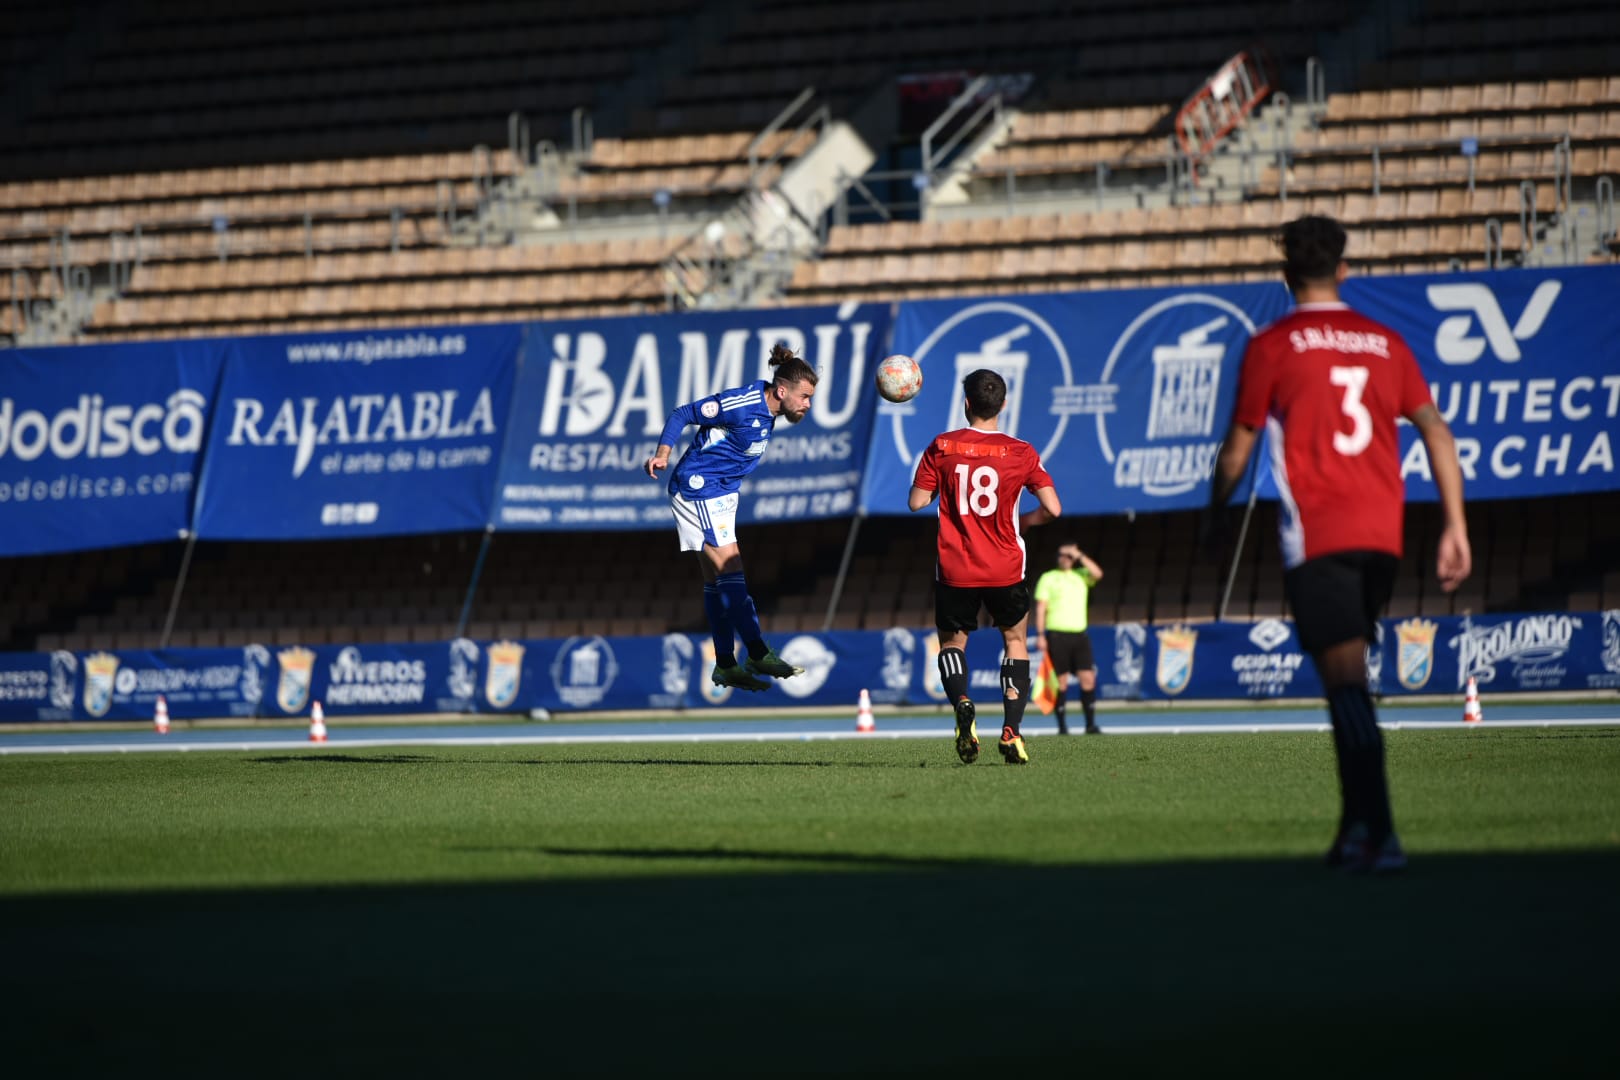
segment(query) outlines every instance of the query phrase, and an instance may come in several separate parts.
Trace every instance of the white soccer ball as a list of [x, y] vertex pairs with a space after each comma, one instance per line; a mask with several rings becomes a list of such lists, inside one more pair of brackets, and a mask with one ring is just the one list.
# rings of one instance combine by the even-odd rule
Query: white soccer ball
[[876, 384], [878, 392], [885, 400], [898, 403], [908, 401], [920, 391], [923, 379], [920, 367], [914, 359], [905, 355], [892, 355], [882, 360], [876, 373]]

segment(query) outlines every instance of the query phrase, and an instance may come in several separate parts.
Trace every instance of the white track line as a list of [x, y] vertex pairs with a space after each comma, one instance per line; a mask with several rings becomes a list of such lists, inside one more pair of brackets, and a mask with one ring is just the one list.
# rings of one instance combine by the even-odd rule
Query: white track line
[[[811, 732], [783, 730], [748, 732], [662, 734], [585, 734], [520, 736], [347, 738], [339, 736], [325, 743], [290, 740], [259, 740], [195, 742], [146, 740], [139, 742], [88, 744], [66, 743], [8, 747], [0, 745], [0, 756], [34, 754], [68, 754], [170, 752], [301, 750], [314, 753], [407, 746], [488, 746], [799, 741], [803, 742], [868, 739], [949, 739], [949, 729], [860, 732]], [[1324, 723], [1228, 724], [1196, 725], [1162, 724], [1107, 727], [1107, 735], [1257, 734], [1275, 732], [1328, 732], [1331, 725]], [[1530, 728], [1620, 726], [1620, 715], [1613, 718], [1577, 719], [1538, 718], [1492, 721], [1466, 725], [1458, 721], [1394, 721], [1380, 724], [1386, 730], [1446, 730], [1459, 731]], [[1060, 737], [1046, 731], [1041, 739]]]

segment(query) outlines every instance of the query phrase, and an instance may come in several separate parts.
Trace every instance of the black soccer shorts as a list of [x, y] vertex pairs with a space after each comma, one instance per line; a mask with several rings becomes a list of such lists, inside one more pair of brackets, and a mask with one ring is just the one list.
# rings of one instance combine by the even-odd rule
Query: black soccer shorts
[[981, 605], [990, 615], [997, 628], [1010, 628], [1026, 617], [1031, 607], [1028, 587], [1021, 582], [1009, 586], [985, 588], [959, 588], [936, 582], [935, 591], [936, 627], [945, 632], [972, 632], [978, 628], [978, 618]]
[[1375, 640], [1377, 619], [1387, 605], [1392, 594], [1398, 563], [1396, 556], [1383, 552], [1351, 550], [1310, 559], [1285, 573], [1284, 586], [1303, 650], [1311, 655], [1351, 639]]
[[1060, 673], [1074, 673], [1096, 669], [1095, 661], [1088, 631], [1073, 632], [1053, 631], [1046, 632], [1047, 652], [1056, 671]]

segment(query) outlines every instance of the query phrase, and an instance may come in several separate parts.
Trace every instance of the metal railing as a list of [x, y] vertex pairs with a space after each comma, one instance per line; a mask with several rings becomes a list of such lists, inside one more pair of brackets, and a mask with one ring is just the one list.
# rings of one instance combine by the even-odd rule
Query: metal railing
[[761, 161], [761, 152], [772, 136], [792, 122], [795, 117], [815, 101], [816, 93], [814, 86], [807, 86], [764, 127], [750, 142], [747, 148], [749, 167], [748, 185], [751, 189], [756, 186], [761, 173], [777, 164], [807, 138], [813, 143], [831, 122], [831, 109], [823, 102], [800, 119], [790, 136], [768, 157]]
[[[993, 84], [990, 76], [982, 75], [971, 81], [920, 136], [921, 170], [932, 181], [965, 140], [979, 130], [982, 122], [989, 118], [992, 127], [999, 125], [1003, 118], [1003, 96], [999, 90], [993, 90], [979, 101], [980, 95]], [[940, 146], [934, 146], [934, 140], [946, 130], [957, 116], [977, 102], [978, 106]]]
[[1485, 242], [1484, 253], [1486, 269], [1499, 269], [1504, 267], [1502, 230], [1501, 223], [1496, 217], [1490, 217], [1484, 223], [1484, 232]]
[[1601, 249], [1616, 238], [1615, 184], [1613, 178], [1608, 175], [1597, 178], [1594, 189], [1598, 245]]

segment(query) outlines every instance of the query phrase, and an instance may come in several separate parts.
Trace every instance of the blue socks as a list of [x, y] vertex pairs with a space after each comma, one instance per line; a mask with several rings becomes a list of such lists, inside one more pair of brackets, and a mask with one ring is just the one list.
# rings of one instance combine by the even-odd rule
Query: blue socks
[[704, 609], [714, 643], [716, 664], [721, 667], [731, 667], [736, 665], [735, 649], [735, 639], [731, 623], [727, 615], [725, 602], [717, 584], [706, 583], [703, 590]]
[[[751, 657], [757, 660], [763, 658], [769, 650], [763, 639], [754, 602], [749, 593], [744, 574], [740, 572], [718, 574], [712, 587], [717, 589], [730, 625], [742, 639]], [[705, 586], [706, 602], [710, 586]]]

